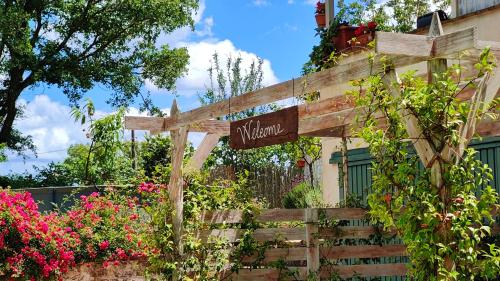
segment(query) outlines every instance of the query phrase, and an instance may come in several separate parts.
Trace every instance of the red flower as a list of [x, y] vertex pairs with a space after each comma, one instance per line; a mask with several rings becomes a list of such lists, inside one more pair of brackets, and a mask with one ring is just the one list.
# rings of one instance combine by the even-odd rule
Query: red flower
[[375, 29], [377, 25], [377, 23], [373, 21], [369, 21], [371, 22], [368, 22], [367, 27], [368, 25], [368, 29], [372, 30], [376, 30]]
[[316, 5], [316, 12], [314, 13], [319, 14], [325, 14], [325, 3], [323, 3], [319, 1], [318, 1]]
[[365, 30], [365, 26], [366, 25], [362, 24], [354, 31], [355, 36], [359, 36], [363, 34], [364, 34]]
[[387, 205], [390, 205], [392, 199], [392, 195], [390, 193], [386, 193], [388, 194], [385, 194], [384, 199]]
[[109, 241], [105, 240], [106, 241], [102, 241], [99, 245], [100, 250], [106, 250], [109, 246], [110, 245]]

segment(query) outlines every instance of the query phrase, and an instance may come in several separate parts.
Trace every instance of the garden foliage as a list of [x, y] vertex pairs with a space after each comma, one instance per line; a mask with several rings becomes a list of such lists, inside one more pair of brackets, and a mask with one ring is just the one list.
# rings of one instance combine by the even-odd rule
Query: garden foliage
[[19, 280], [49, 280], [59, 278], [72, 267], [80, 263], [97, 261], [102, 262], [105, 266], [127, 260], [140, 258], [144, 256], [144, 246], [138, 233], [144, 228], [140, 224], [137, 199], [119, 200], [94, 193], [89, 196], [82, 196], [79, 202], [71, 210], [64, 214], [53, 213], [42, 214], [38, 211], [38, 207], [29, 193], [16, 193], [0, 189], [0, 279]]
[[[429, 83], [411, 72], [401, 75], [401, 84], [395, 88], [401, 92], [400, 96], [391, 95], [390, 87], [394, 81], [387, 83], [385, 72], [375, 74], [366, 79], [352, 82], [357, 89], [353, 93], [360, 113], [358, 117], [362, 129], [356, 134], [369, 144], [370, 153], [374, 158], [372, 170], [372, 192], [368, 199], [372, 220], [383, 223], [386, 228], [395, 229], [406, 244], [411, 263], [409, 273], [414, 280], [492, 280], [500, 275], [500, 250], [491, 235], [491, 230], [494, 223], [492, 212], [498, 208], [498, 195], [491, 185], [493, 178], [491, 168], [478, 161], [474, 149], [467, 149], [463, 155], [446, 149], [466, 142], [460, 135], [460, 128], [468, 119], [497, 118], [487, 112], [498, 104], [497, 100], [471, 117], [471, 105], [458, 98], [466, 90], [475, 90], [482, 78], [489, 74], [495, 66], [489, 54], [489, 50], [485, 50], [476, 66], [476, 75], [463, 83], [463, 68], [459, 65], [453, 65], [444, 73], [434, 73], [433, 82]], [[422, 167], [412, 145], [417, 139], [409, 139], [404, 120], [406, 114], [414, 117], [421, 130], [419, 138], [427, 140], [437, 156], [432, 166], [440, 168]], [[388, 60], [387, 69], [391, 68]]]

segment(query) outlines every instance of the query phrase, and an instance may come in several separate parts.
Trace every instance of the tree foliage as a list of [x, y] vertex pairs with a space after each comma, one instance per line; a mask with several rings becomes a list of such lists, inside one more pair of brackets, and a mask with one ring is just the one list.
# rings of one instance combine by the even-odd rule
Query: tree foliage
[[152, 80], [157, 86], [173, 90], [175, 79], [185, 73], [188, 60], [186, 48], [170, 48], [166, 45], [159, 46], [158, 37], [184, 26], [194, 24], [191, 17], [198, 5], [198, 0], [126, 1], [63, 0], [49, 1], [15, 1], [5, 0], [0, 2], [0, 82], [0, 143], [5, 143], [11, 148], [15, 148], [12, 140], [17, 135], [13, 125], [15, 119], [19, 118], [20, 110], [15, 104], [19, 97], [27, 88], [41, 84], [53, 85], [62, 89], [72, 103], [76, 103], [85, 93], [96, 85], [100, 85], [112, 90], [108, 101], [115, 106], [124, 106], [130, 103], [140, 92], [144, 79]]

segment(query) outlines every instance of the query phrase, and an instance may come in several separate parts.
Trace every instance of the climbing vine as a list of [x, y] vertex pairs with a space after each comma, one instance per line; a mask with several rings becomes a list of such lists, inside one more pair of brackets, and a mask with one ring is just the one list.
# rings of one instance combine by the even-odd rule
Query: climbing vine
[[[390, 61], [385, 60], [386, 64], [380, 74], [374, 70], [373, 76], [352, 82], [357, 89], [349, 93], [355, 97], [358, 113], [357, 120], [362, 128], [355, 134], [367, 142], [374, 160], [372, 164], [372, 192], [368, 199], [372, 221], [382, 223], [386, 228], [395, 229], [402, 238], [411, 260], [409, 275], [415, 280], [492, 280], [500, 274], [500, 252], [491, 232], [494, 221], [492, 214], [498, 207], [498, 195], [490, 183], [493, 178], [491, 168], [477, 160], [477, 154], [471, 147], [462, 154], [453, 149], [467, 142], [461, 134], [461, 128], [470, 120], [498, 117], [490, 113], [490, 109], [496, 107], [497, 99], [483, 110], [473, 111], [470, 103], [462, 101], [467, 94], [479, 88], [482, 79], [490, 74], [495, 66], [488, 49], [485, 49], [475, 67], [476, 75], [463, 83], [464, 68], [459, 64], [452, 65], [446, 72], [434, 75], [430, 84], [411, 71], [402, 75], [399, 85], [387, 83], [390, 73]], [[435, 155], [429, 165], [423, 166], [412, 145], [423, 140], [428, 143]], [[416, 138], [411, 138], [406, 127], [407, 118], [413, 118], [422, 133]], [[394, 87], [399, 94], [394, 96]], [[373, 55], [369, 62], [375, 61]], [[376, 58], [383, 62], [385, 58]], [[432, 168], [439, 167], [438, 172]]]

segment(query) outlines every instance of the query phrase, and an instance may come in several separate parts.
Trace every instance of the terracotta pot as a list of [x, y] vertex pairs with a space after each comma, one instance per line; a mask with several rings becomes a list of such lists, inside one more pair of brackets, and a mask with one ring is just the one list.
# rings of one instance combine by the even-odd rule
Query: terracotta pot
[[301, 168], [301, 169], [305, 167], [305, 163], [306, 163], [304, 159], [300, 159], [298, 160], [297, 161], [297, 167]]
[[326, 25], [326, 18], [325, 14], [317, 14], [315, 15], [317, 26], [320, 27], [325, 27]]
[[341, 51], [351, 46], [349, 45], [348, 41], [351, 40], [354, 36], [354, 31], [355, 31], [357, 27], [345, 25], [341, 26], [340, 26], [338, 31], [337, 32], [336, 37], [333, 37], [332, 42], [334, 44], [337, 51]]

